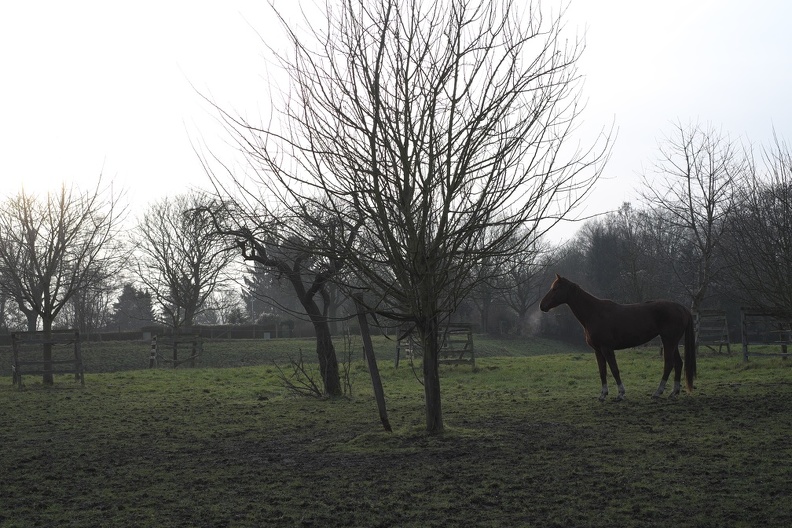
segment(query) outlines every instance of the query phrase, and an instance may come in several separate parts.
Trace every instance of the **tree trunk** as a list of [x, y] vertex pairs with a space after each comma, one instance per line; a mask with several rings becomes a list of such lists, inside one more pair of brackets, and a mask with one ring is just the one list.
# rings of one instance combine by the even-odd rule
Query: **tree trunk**
[[37, 323], [38, 317], [36, 312], [32, 310], [23, 309], [23, 311], [27, 320], [27, 328], [29, 332], [35, 332], [37, 328]]
[[44, 385], [54, 385], [54, 378], [52, 372], [53, 367], [52, 360], [52, 320], [46, 317], [42, 317], [43, 329], [43, 362], [44, 360], [43, 370], [49, 371], [43, 374], [42, 381]]
[[480, 316], [481, 332], [484, 334], [489, 334], [489, 328], [488, 328], [490, 309], [490, 301], [488, 298], [482, 300]]
[[316, 347], [317, 356], [319, 361], [320, 371], [324, 384], [326, 394], [332, 397], [340, 396], [343, 394], [337, 358], [332, 340], [330, 328], [329, 324], [326, 318], [318, 319], [312, 318], [317, 340]]
[[430, 320], [418, 325], [418, 329], [423, 345], [423, 365], [424, 385], [426, 404], [426, 429], [429, 434], [443, 433], [444, 427], [442, 413], [439, 372], [439, 329], [435, 320]]
[[700, 280], [695, 291], [693, 293], [691, 303], [691, 312], [696, 315], [700, 310], [706, 296], [710, 280], [709, 275], [705, 272], [704, 278]]
[[517, 311], [516, 332], [515, 332], [518, 337], [523, 337], [529, 333], [527, 327], [528, 323], [527, 314], [527, 310], [523, 310]]

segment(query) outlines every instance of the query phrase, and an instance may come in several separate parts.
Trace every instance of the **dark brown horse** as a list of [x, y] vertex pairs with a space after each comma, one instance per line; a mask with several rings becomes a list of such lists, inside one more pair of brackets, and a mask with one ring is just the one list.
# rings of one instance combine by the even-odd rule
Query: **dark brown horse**
[[670, 397], [676, 397], [680, 393], [683, 362], [678, 347], [684, 334], [685, 357], [684, 361], [687, 392], [693, 391], [693, 380], [696, 374], [695, 339], [693, 319], [689, 310], [680, 304], [669, 301], [652, 301], [635, 304], [621, 304], [597, 298], [583, 290], [580, 286], [556, 274], [556, 278], [551, 287], [540, 303], [540, 308], [544, 313], [562, 304], [567, 304], [584, 329], [586, 342], [594, 349], [602, 383], [601, 402], [608, 395], [607, 376], [608, 365], [620, 391], [617, 400], [623, 400], [626, 390], [621, 381], [614, 351], [644, 344], [659, 335], [663, 345], [664, 369], [660, 385], [652, 396], [657, 399], [664, 392], [671, 370], [675, 369], [675, 384]]

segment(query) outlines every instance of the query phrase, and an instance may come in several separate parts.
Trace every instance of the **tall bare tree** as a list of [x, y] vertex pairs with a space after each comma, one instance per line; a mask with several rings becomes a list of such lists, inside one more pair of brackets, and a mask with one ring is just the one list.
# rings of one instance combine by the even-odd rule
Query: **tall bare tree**
[[727, 135], [708, 125], [697, 123], [686, 125], [677, 122], [672, 133], [659, 144], [660, 157], [656, 164], [654, 176], [644, 175], [642, 196], [653, 207], [668, 212], [676, 225], [682, 228], [692, 255], [677, 255], [683, 266], [677, 268], [680, 280], [687, 290], [691, 300], [691, 308], [693, 312], [699, 311], [715, 276], [719, 275], [717, 252], [727, 226], [726, 219], [736, 207], [735, 192], [746, 175], [747, 159], [743, 149]]
[[[609, 152], [609, 134], [604, 134], [585, 149], [572, 139], [580, 108], [580, 77], [576, 65], [584, 47], [582, 40], [563, 36], [563, 10], [548, 17], [536, 5], [515, 1], [344, 0], [327, 4], [323, 20], [293, 25], [282, 18], [292, 49], [275, 57], [291, 81], [284, 101], [272, 106], [275, 117], [265, 126], [225, 113], [225, 119], [269, 198], [296, 215], [306, 207], [321, 207], [346, 233], [356, 228], [355, 245], [342, 257], [351, 276], [346, 286], [360, 293], [369, 310], [413, 325], [422, 340], [427, 431], [443, 431], [438, 359], [440, 328], [467, 293], [487, 277], [472, 273], [484, 259], [506, 261], [524, 245], [514, 235], [536, 239], [576, 205], [596, 181]], [[320, 254], [340, 245], [314, 246]], [[278, 228], [284, 236], [291, 228], [283, 223]]]
[[174, 330], [194, 325], [196, 316], [208, 308], [207, 303], [216, 289], [229, 280], [225, 273], [234, 256], [227, 246], [224, 238], [217, 233], [211, 219], [194, 212], [208, 203], [200, 193], [193, 192], [170, 198], [165, 198], [151, 205], [142, 218], [132, 236], [136, 254], [136, 276], [151, 294], [153, 303], [159, 311], [160, 321]]
[[751, 179], [740, 189], [739, 198], [740, 207], [733, 212], [729, 222], [726, 258], [729, 264], [730, 277], [738, 285], [737, 292], [742, 301], [792, 319], [792, 150], [786, 142], [774, 135], [774, 142], [763, 150], [763, 169], [752, 162]]
[[[119, 197], [101, 188], [101, 182], [91, 192], [81, 192], [74, 187], [62, 187], [59, 192], [48, 193], [45, 197], [23, 191], [0, 204], [0, 269], [3, 279], [0, 283], [0, 289], [17, 303], [20, 309], [27, 315], [29, 331], [36, 331], [39, 318], [46, 338], [53, 328], [53, 323], [61, 311], [75, 296], [117, 274], [125, 256], [120, 247], [118, 232], [124, 209], [119, 207]], [[45, 345], [43, 361], [52, 361], [51, 346]], [[50, 385], [53, 381], [52, 374], [44, 374], [43, 382]], [[52, 370], [46, 364], [44, 370]]]

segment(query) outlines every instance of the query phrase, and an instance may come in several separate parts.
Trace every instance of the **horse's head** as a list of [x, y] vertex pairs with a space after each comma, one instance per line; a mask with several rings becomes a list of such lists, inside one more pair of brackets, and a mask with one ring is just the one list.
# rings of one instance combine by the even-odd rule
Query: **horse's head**
[[556, 277], [552, 284], [550, 289], [541, 301], [540, 308], [543, 312], [547, 312], [552, 309], [562, 304], [567, 303], [576, 284], [556, 274]]

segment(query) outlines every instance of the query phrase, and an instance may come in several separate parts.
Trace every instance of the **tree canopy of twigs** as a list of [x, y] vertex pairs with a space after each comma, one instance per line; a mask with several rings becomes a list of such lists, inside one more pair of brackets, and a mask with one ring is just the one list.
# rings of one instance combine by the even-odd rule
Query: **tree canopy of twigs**
[[[304, 236], [305, 222], [289, 223], [292, 218], [320, 217], [335, 226], [335, 242], [329, 231], [314, 239], [311, 249], [345, 262], [345, 287], [359, 294], [367, 309], [414, 326], [424, 343], [424, 383], [427, 399], [427, 430], [442, 431], [437, 351], [440, 326], [464, 296], [482, 279], [470, 270], [495, 269], [494, 258], [506, 262], [573, 210], [598, 178], [609, 153], [610, 133], [606, 131], [589, 146], [582, 146], [573, 136], [581, 110], [581, 78], [576, 66], [585, 46], [581, 38], [564, 37], [563, 10], [548, 15], [537, 5], [514, 1], [345, 0], [328, 4], [322, 16], [297, 24], [280, 18], [291, 45], [287, 51], [272, 49], [278, 67], [290, 77], [284, 100], [273, 102], [273, 118], [263, 125], [235, 115], [220, 111], [255, 176], [235, 181], [238, 194], [250, 197], [249, 182], [256, 181], [260, 189], [257, 205], [270, 211], [276, 203], [280, 237]], [[214, 177], [219, 189], [228, 187]]]
[[223, 237], [217, 233], [211, 219], [194, 212], [207, 204], [206, 197], [198, 193], [188, 193], [171, 198], [167, 197], [151, 205], [144, 214], [133, 233], [132, 238], [135, 246], [136, 264], [135, 272], [138, 279], [151, 294], [153, 303], [158, 310], [159, 321], [175, 330], [193, 325], [196, 317], [209, 307], [208, 301], [218, 288], [228, 281], [227, 269], [234, 257]]
[[[94, 190], [83, 192], [74, 187], [62, 187], [59, 191], [40, 196], [22, 191], [0, 203], [0, 288], [7, 297], [13, 299], [28, 319], [28, 331], [36, 331], [40, 319], [42, 331], [46, 334], [52, 330], [55, 318], [74, 297], [116, 275], [125, 262], [126, 254], [120, 245], [119, 228], [125, 209], [119, 205], [119, 196], [101, 188], [101, 179]], [[51, 361], [51, 346], [44, 345], [44, 361]], [[45, 384], [52, 384], [52, 374], [44, 374]]]
[[668, 213], [675, 224], [682, 228], [681, 232], [688, 243], [688, 259], [679, 259], [687, 265], [677, 271], [691, 298], [691, 309], [696, 313], [702, 305], [712, 282], [719, 273], [717, 253], [727, 225], [726, 219], [731, 215], [737, 204], [735, 200], [736, 192], [747, 174], [747, 159], [739, 145], [725, 134], [711, 126], [698, 123], [682, 124], [677, 122], [672, 133], [659, 144], [660, 157], [656, 164], [653, 176], [644, 175], [643, 197], [652, 206]]
[[738, 198], [740, 204], [730, 219], [728, 228], [726, 260], [729, 264], [730, 277], [737, 287], [735, 293], [744, 302], [753, 307], [758, 307], [792, 320], [792, 148], [778, 136], [774, 136], [774, 142], [762, 150], [762, 166], [757, 166], [751, 158], [750, 180], [741, 189]]

